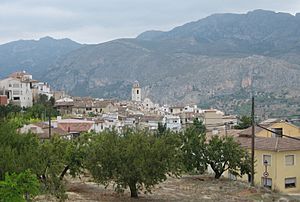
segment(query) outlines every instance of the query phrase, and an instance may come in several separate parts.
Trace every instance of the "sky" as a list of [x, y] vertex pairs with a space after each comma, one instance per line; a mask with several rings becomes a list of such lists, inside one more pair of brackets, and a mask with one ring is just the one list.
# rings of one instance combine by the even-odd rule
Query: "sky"
[[128, 38], [135, 37], [141, 33], [148, 30], [159, 30], [166, 31], [183, 24], [203, 18], [215, 13], [245, 13], [252, 10], [259, 9], [271, 10], [278, 12], [287, 12], [293, 14], [300, 12], [300, 0], [0, 0], [0, 44], [21, 39], [38, 39], [45, 36], [50, 36], [56, 38], [69, 38], [81, 43], [99, 43], [119, 38]]

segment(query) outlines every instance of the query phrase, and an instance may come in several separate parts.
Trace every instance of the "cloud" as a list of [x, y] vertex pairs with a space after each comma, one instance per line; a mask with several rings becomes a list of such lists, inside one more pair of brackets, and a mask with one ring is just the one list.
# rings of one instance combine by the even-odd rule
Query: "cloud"
[[191, 0], [187, 1], [181, 0], [62, 0], [53, 0], [49, 1], [39, 0], [1, 0], [0, 5], [0, 43], [7, 42], [13, 40], [39, 38], [48, 35], [60, 38], [70, 38], [83, 43], [97, 43], [117, 38], [128, 37], [134, 37], [143, 31], [155, 29], [158, 30], [168, 30], [176, 26], [192, 21], [200, 19], [214, 13], [223, 13], [227, 12], [242, 13], [259, 8], [292, 13], [293, 14], [300, 10], [300, 4], [298, 0], [254, 0], [250, 1], [238, 0]]

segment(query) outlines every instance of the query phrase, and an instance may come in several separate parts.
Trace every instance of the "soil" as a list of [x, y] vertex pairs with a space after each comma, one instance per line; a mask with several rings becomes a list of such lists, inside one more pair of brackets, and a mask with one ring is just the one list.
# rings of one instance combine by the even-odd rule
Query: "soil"
[[[109, 186], [106, 188], [102, 185], [91, 182], [89, 178], [73, 179], [69, 179], [68, 186], [67, 185], [68, 202], [93, 202], [122, 201], [129, 202], [133, 201], [136, 202], [143, 201], [147, 202], [158, 201], [211, 201], [245, 202], [256, 201], [270, 202], [277, 201], [300, 201], [300, 196], [298, 195], [290, 196], [278, 193], [272, 192], [263, 188], [257, 187], [250, 187], [247, 183], [225, 179], [216, 180], [211, 176], [188, 176], [184, 176], [180, 178], [169, 178], [165, 182], [161, 183], [154, 188], [151, 193], [147, 193], [139, 192], [139, 198], [130, 198], [130, 193], [128, 189], [123, 193], [115, 193], [113, 186]], [[35, 201], [41, 202], [42, 201], [55, 201], [53, 198], [44, 196], [39, 196]]]

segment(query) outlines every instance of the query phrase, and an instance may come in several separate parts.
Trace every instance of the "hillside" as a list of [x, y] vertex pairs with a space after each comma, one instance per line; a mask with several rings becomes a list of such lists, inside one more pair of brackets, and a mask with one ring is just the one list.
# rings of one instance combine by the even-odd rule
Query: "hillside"
[[[49, 82], [58, 89], [63, 89], [72, 95], [101, 97], [108, 98], [130, 99], [130, 89], [133, 81], [138, 80], [143, 88], [143, 96], [151, 99], [162, 104], [189, 103], [196, 103], [203, 107], [216, 107], [229, 113], [235, 113], [244, 114], [249, 112], [249, 99], [252, 92], [257, 96], [257, 102], [258, 113], [275, 116], [284, 115], [299, 114], [300, 76], [300, 15], [294, 15], [261, 10], [256, 10], [243, 14], [215, 14], [200, 20], [182, 25], [166, 32], [158, 31], [147, 31], [132, 39], [120, 39], [94, 45], [83, 45], [75, 44], [64, 51], [52, 52], [52, 48], [44, 48], [52, 53], [51, 57], [47, 56], [49, 52], [37, 51], [42, 55], [32, 58], [21, 54], [12, 56], [18, 64], [13, 61], [5, 65], [0, 62], [0, 66], [10, 67], [10, 72], [18, 65], [24, 67], [29, 63], [32, 71], [42, 79]], [[13, 55], [13, 50], [9, 49], [5, 52]], [[65, 40], [54, 43], [64, 44]], [[40, 44], [39, 40], [30, 43]], [[0, 50], [4, 49], [0, 45]]]
[[45, 37], [38, 40], [21, 40], [8, 43], [0, 45], [0, 77], [6, 76], [6, 75], [15, 71], [24, 70], [28, 71], [36, 76], [40, 76], [50, 65], [60, 57], [72, 51], [81, 47], [82, 45], [75, 42], [69, 39], [63, 39], [57, 40], [50, 37]]

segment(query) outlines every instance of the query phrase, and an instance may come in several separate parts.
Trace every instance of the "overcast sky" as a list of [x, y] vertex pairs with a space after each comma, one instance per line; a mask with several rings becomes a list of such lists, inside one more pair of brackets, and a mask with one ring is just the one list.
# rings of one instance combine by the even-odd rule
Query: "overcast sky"
[[174, 27], [191, 21], [195, 21], [214, 13], [244, 13], [251, 10], [258, 9], [263, 9], [294, 14], [300, 11], [300, 0], [0, 0], [0, 44], [19, 39], [37, 39], [46, 36], [51, 36], [55, 38], [69, 38], [82, 43], [98, 43], [118, 38], [131, 37], [135, 37], [142, 32], [148, 30], [168, 30]]

